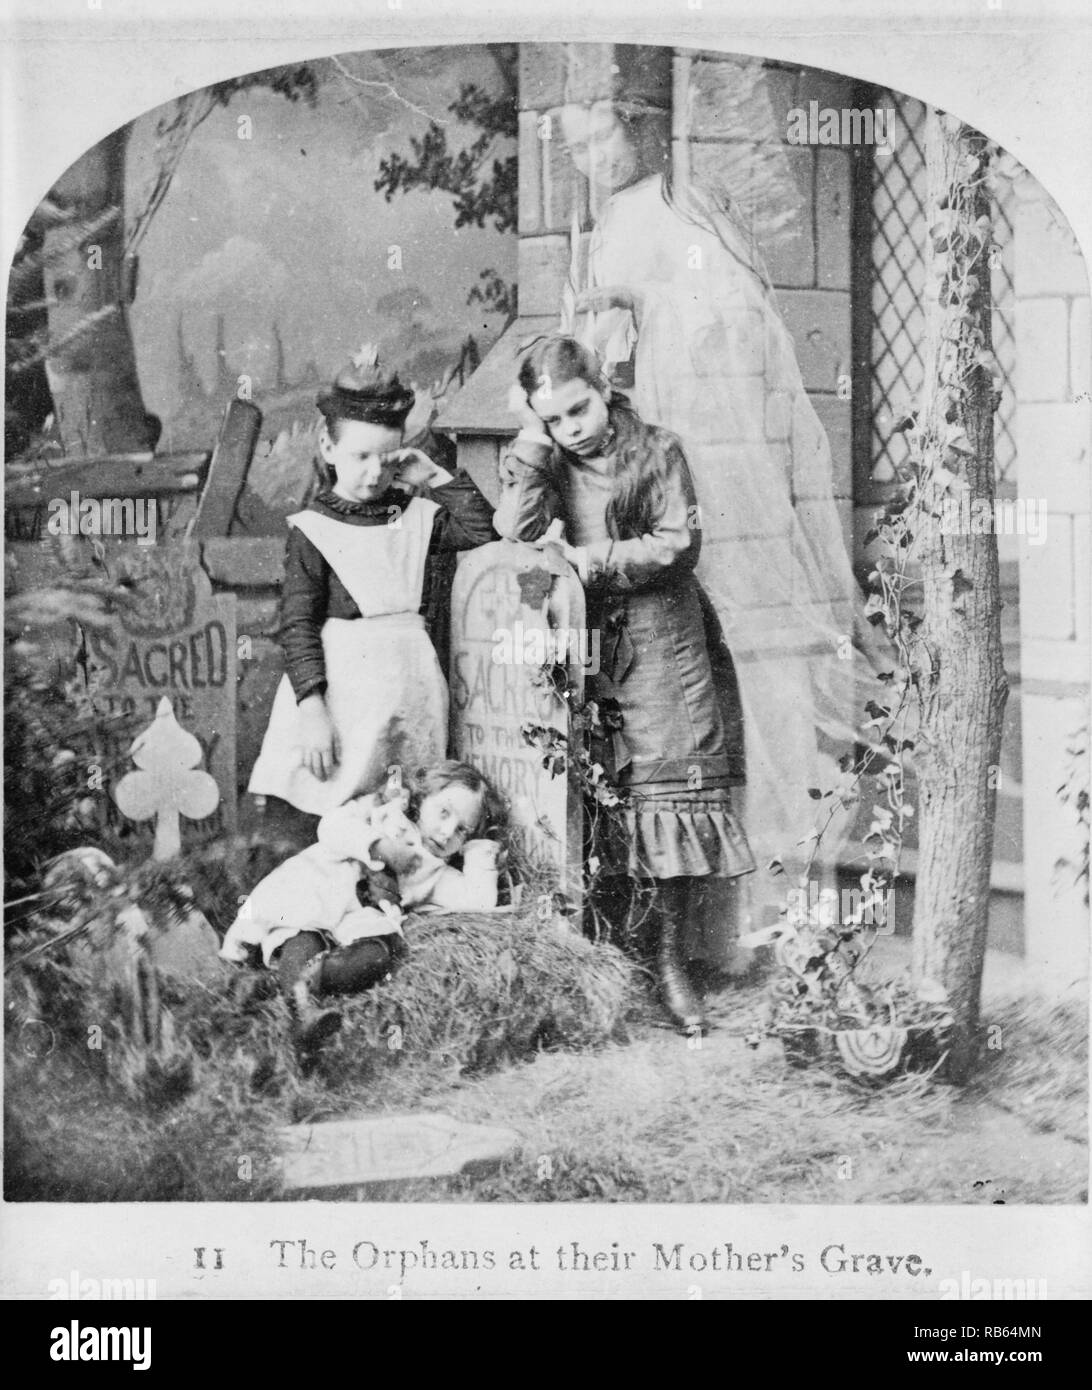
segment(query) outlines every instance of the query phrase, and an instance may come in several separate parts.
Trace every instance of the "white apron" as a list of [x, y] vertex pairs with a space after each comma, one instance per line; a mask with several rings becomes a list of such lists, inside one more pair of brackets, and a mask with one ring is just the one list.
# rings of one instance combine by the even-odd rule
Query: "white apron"
[[307, 813], [321, 815], [384, 782], [389, 767], [398, 763], [407, 775], [443, 760], [446, 752], [448, 693], [436, 656], [419, 611], [429, 542], [438, 504], [422, 497], [410, 499], [397, 525], [355, 526], [310, 510], [288, 518], [319, 550], [361, 611], [361, 619], [327, 619], [321, 631], [327, 675], [326, 705], [340, 740], [340, 759], [332, 777], [323, 783], [301, 764], [299, 710], [287, 673], [278, 687], [263, 745], [247, 788], [253, 794], [278, 796]]

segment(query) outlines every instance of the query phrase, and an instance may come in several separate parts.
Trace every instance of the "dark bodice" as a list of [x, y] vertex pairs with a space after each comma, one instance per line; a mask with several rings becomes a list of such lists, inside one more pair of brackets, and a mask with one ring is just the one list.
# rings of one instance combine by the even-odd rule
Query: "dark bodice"
[[[354, 619], [360, 617], [360, 609], [318, 548], [294, 526], [288, 538], [277, 638], [285, 655], [285, 667], [298, 701], [313, 693], [326, 691], [326, 674], [321, 635], [323, 625], [328, 618]], [[449, 484], [422, 493], [439, 506], [430, 537], [421, 610], [446, 675], [450, 619], [447, 608], [456, 553], [495, 540], [490, 505], [466, 473], [460, 469]], [[308, 508], [353, 527], [389, 526], [394, 508], [405, 507], [407, 493], [394, 487], [381, 497], [367, 502], [347, 501], [331, 491], [319, 492]]]

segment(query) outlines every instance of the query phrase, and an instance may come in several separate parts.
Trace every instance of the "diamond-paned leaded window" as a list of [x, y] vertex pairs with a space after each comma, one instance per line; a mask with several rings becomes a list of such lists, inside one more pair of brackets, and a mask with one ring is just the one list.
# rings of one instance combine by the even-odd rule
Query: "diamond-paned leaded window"
[[[874, 99], [877, 106], [894, 110], [892, 153], [874, 150], [872, 181], [871, 409], [870, 478], [879, 483], [891, 480], [893, 465], [906, 458], [905, 437], [891, 428], [912, 406], [922, 381], [924, 255], [927, 237], [925, 143], [926, 105], [893, 91], [879, 91]], [[1011, 188], [1005, 183], [994, 207], [994, 242], [997, 247], [992, 278], [994, 351], [1003, 373], [1001, 404], [995, 416], [995, 463], [1001, 491], [1015, 488], [1015, 402], [1012, 378], [1015, 362]]]

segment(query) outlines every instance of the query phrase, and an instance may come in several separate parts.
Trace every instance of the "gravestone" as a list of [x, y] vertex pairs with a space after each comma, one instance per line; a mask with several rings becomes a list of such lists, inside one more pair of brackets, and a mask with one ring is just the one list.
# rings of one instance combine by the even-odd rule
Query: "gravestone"
[[114, 800], [126, 816], [135, 821], [155, 820], [155, 836], [152, 858], [167, 861], [181, 852], [181, 825], [183, 817], [200, 820], [212, 814], [219, 802], [219, 790], [214, 778], [197, 768], [203, 754], [199, 741], [177, 723], [170, 700], [165, 696], [160, 699], [155, 719], [134, 741], [129, 754], [137, 769], [123, 776], [113, 789]]
[[284, 1183], [287, 1192], [314, 1191], [416, 1178], [458, 1174], [468, 1167], [479, 1169], [495, 1165], [518, 1143], [519, 1135], [506, 1128], [463, 1123], [441, 1113], [422, 1113], [399, 1116], [382, 1116], [290, 1126], [279, 1131]]
[[[218, 956], [219, 939], [204, 914], [191, 904], [189, 909], [154, 927], [140, 906], [121, 899], [116, 914], [100, 913], [68, 948], [73, 959], [79, 960], [95, 982], [117, 984], [135, 1001], [143, 987], [138, 965], [144, 957], [161, 972], [183, 980], [197, 979], [209, 984], [224, 974], [225, 966]], [[100, 848], [85, 845], [57, 856], [43, 875], [43, 886], [53, 899], [49, 915], [58, 937], [71, 929], [90, 893], [107, 889], [122, 881], [116, 864]]]
[[[215, 780], [220, 794], [219, 805], [204, 819], [187, 822], [184, 841], [236, 830], [236, 758], [235, 741], [237, 648], [234, 595], [212, 594], [210, 581], [198, 561], [196, 546], [177, 546], [147, 550], [134, 555], [130, 546], [124, 558], [138, 601], [133, 610], [120, 612], [112, 629], [87, 631], [92, 670], [97, 672], [96, 702], [139, 721], [138, 729], [157, 718], [164, 698], [168, 699], [178, 724], [198, 740], [202, 766]], [[133, 725], [126, 719], [127, 734]]]
[[[216, 780], [220, 804], [205, 818], [184, 822], [183, 848], [211, 836], [235, 831], [237, 794], [236, 739], [237, 644], [234, 594], [214, 594], [194, 544], [144, 546], [132, 541], [62, 538], [34, 546], [19, 546], [14, 562], [14, 587], [22, 594], [49, 589], [75, 570], [86, 568], [93, 550], [112, 587], [122, 585], [129, 598], [105, 623], [73, 623], [56, 629], [55, 646], [59, 660], [75, 677], [84, 672], [87, 694], [98, 716], [93, 747], [77, 750], [88, 759], [90, 791], [98, 794], [104, 817], [111, 812], [114, 787], [134, 766], [129, 754], [134, 738], [156, 718], [165, 697], [177, 722], [200, 743], [200, 767]], [[148, 820], [132, 828], [151, 845], [156, 822]]]
[[585, 657], [589, 665], [599, 652], [586, 642], [584, 592], [573, 570], [556, 554], [520, 542], [499, 541], [466, 553], [460, 560], [453, 588], [450, 680], [452, 756], [476, 766], [508, 801], [511, 826], [531, 860], [556, 869], [559, 886], [578, 904], [582, 894], [582, 809], [579, 785], [569, 760], [565, 771], [553, 774], [544, 765], [544, 750], [528, 744], [520, 731], [527, 724], [551, 728], [567, 736], [567, 706], [556, 693], [535, 683], [555, 654], [566, 671], [574, 702], [582, 702]]

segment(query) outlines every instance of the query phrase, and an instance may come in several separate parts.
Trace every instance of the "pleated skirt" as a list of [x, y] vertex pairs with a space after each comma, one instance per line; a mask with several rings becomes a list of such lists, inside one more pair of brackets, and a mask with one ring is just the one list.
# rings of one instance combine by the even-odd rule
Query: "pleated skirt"
[[609, 732], [592, 747], [593, 757], [602, 762], [607, 780], [623, 794], [623, 807], [598, 820], [603, 829], [600, 851], [607, 871], [637, 878], [715, 877], [731, 878], [754, 871], [755, 865], [743, 828], [732, 806], [731, 782], [736, 780], [722, 693], [715, 682], [697, 580], [685, 575], [664, 586], [590, 602], [588, 623], [601, 628], [602, 669], [588, 678], [585, 697], [599, 701]]

